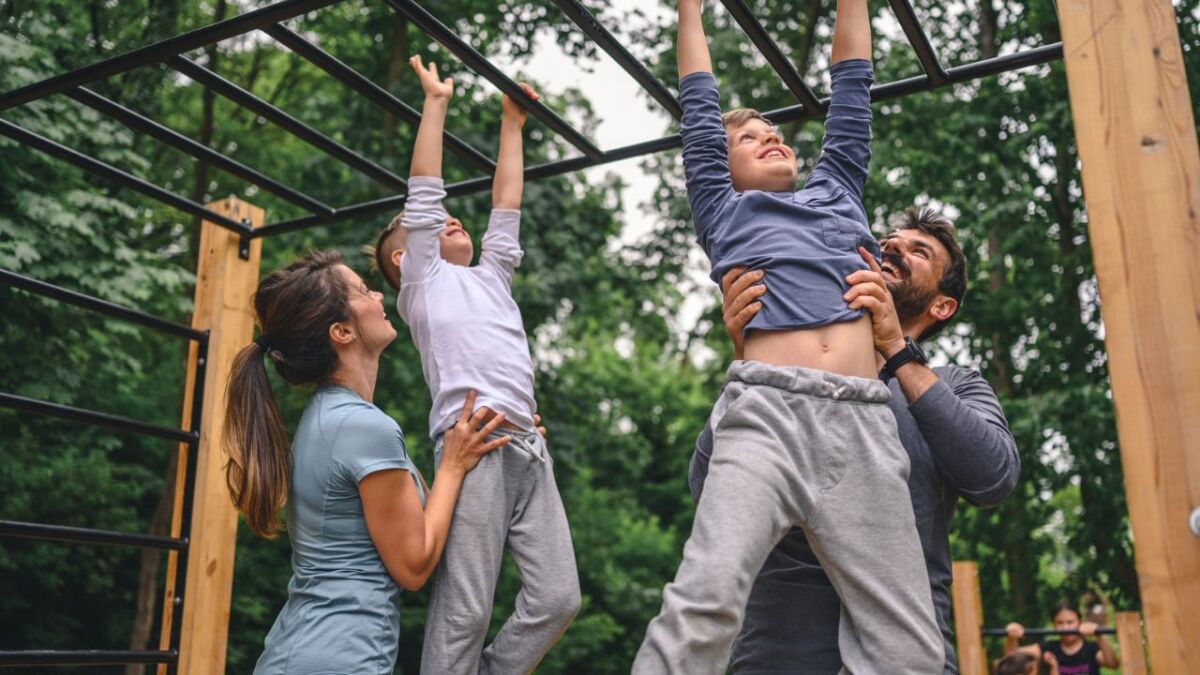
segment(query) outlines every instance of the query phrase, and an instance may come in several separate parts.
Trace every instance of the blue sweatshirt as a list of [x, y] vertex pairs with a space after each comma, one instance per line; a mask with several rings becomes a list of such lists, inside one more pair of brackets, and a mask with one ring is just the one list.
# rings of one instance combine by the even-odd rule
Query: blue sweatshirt
[[740, 266], [765, 270], [769, 290], [763, 298], [763, 309], [747, 324], [747, 332], [754, 329], [781, 330], [811, 328], [857, 319], [864, 312], [849, 309], [842, 296], [847, 289], [844, 277], [866, 267], [856, 249], [861, 245], [878, 258], [881, 250], [869, 231], [862, 196], [870, 154], [871, 129], [870, 86], [874, 76], [870, 60], [854, 59], [840, 62], [831, 68], [832, 94], [820, 159], [802, 189], [795, 192], [734, 191], [729, 169], [727, 133], [723, 127], [715, 76], [704, 72], [690, 74], [680, 80], [681, 130], [687, 190], [698, 240], [711, 262], [713, 280], [718, 282], [727, 270]]

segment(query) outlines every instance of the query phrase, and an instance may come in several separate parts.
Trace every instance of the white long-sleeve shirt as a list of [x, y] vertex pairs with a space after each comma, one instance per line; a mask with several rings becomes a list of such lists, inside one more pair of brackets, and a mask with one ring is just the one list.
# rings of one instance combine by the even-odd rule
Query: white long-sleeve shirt
[[519, 245], [520, 210], [493, 209], [483, 241], [479, 264], [472, 267], [449, 264], [441, 257], [439, 237], [448, 217], [441, 203], [446, 195], [441, 177], [412, 176], [409, 182], [409, 194], [401, 224], [407, 231], [406, 249], [400, 261], [401, 282], [396, 309], [407, 324], [421, 356], [423, 372], [433, 400], [428, 424], [433, 439], [455, 423], [470, 389], [477, 390], [476, 408], [483, 406], [505, 414], [507, 421], [529, 431], [534, 429], [533, 367], [520, 311], [511, 294], [511, 280], [524, 254]]

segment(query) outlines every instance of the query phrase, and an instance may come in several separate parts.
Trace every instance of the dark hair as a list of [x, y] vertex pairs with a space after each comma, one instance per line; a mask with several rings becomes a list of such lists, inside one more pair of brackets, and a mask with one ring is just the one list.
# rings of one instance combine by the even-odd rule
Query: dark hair
[[1075, 614], [1077, 619], [1082, 620], [1082, 615], [1077, 607], [1071, 602], [1063, 599], [1055, 604], [1052, 609], [1049, 617], [1052, 622], [1061, 611], [1070, 611]]
[[337, 251], [315, 251], [262, 279], [254, 296], [255, 314], [261, 333], [252, 344], [242, 349], [235, 358], [228, 386], [224, 442], [229, 455], [225, 468], [227, 485], [235, 506], [255, 534], [270, 538], [280, 530], [279, 511], [286, 502], [290, 472], [289, 441], [271, 387], [263, 356], [273, 360], [277, 374], [292, 385], [318, 384], [327, 381], [339, 363], [329, 337], [329, 326], [349, 319], [349, 286], [335, 268], [343, 261]]
[[966, 290], [966, 259], [962, 249], [956, 239], [956, 232], [952, 221], [939, 212], [931, 208], [914, 206], [906, 209], [893, 227], [893, 231], [917, 230], [935, 238], [946, 250], [949, 260], [938, 283], [939, 292], [954, 299], [958, 304], [954, 314], [945, 320], [937, 322], [925, 330], [917, 339], [922, 340], [935, 335], [945, 327], [961, 307]]
[[997, 661], [993, 669], [993, 675], [1025, 675], [1029, 668], [1030, 664], [1035, 663], [1038, 659], [1031, 654], [1021, 652], [1014, 652], [1005, 656]]

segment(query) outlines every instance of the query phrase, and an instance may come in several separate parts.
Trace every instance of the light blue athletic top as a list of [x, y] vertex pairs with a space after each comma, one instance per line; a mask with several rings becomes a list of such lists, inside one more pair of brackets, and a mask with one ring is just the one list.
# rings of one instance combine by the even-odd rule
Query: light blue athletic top
[[287, 532], [291, 542], [293, 574], [288, 585], [288, 599], [265, 640], [265, 649], [255, 668], [255, 675], [310, 675], [336, 673], [392, 674], [399, 644], [399, 588], [388, 574], [368, 534], [357, 484], [368, 474], [392, 468], [410, 471], [423, 504], [425, 497], [417, 470], [407, 456], [403, 432], [394, 420], [347, 388], [330, 386], [317, 389], [303, 413], [293, 441], [290, 491], [286, 511]]
[[846, 276], [866, 266], [856, 249], [861, 245], [878, 259], [880, 247], [869, 231], [862, 196], [870, 154], [871, 126], [870, 87], [873, 77], [871, 61], [850, 58], [831, 67], [832, 89], [820, 159], [801, 190], [792, 192], [734, 191], [729, 167], [727, 135], [722, 120], [716, 80], [711, 73], [696, 72], [680, 80], [681, 131], [687, 191], [698, 240], [711, 262], [713, 280], [718, 282], [729, 269], [740, 266], [766, 270], [763, 309], [747, 324], [746, 331], [757, 329], [778, 330], [811, 328], [857, 319], [864, 312], [850, 309], [843, 298]]

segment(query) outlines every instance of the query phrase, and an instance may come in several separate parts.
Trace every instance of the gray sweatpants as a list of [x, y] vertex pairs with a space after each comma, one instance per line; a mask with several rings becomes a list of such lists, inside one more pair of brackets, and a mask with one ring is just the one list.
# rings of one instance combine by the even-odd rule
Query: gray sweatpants
[[676, 578], [665, 590], [662, 611], [650, 624], [632, 670], [635, 675], [724, 673], [741, 624], [751, 587], [768, 554], [793, 525], [801, 527], [842, 601], [838, 638], [845, 673], [927, 675], [941, 672], [943, 654], [908, 488], [909, 459], [898, 440], [896, 421], [886, 405], [890, 393], [882, 382], [808, 369], [739, 361], [730, 366], [724, 390], [713, 411], [715, 442], [708, 475]]
[[[553, 466], [544, 440], [538, 433], [504, 430], [488, 437], [513, 436], [512, 442], [483, 457], [475, 469], [467, 474], [456, 506], [443, 557], [436, 574], [427, 619], [420, 673], [431, 675], [519, 674], [532, 672], [577, 614], [581, 598], [569, 526], [553, 474]], [[515, 609], [487, 649], [482, 649], [490, 622], [496, 585], [506, 544], [521, 577], [522, 586], [516, 598]], [[434, 458], [440, 464], [443, 441], [439, 437]]]

